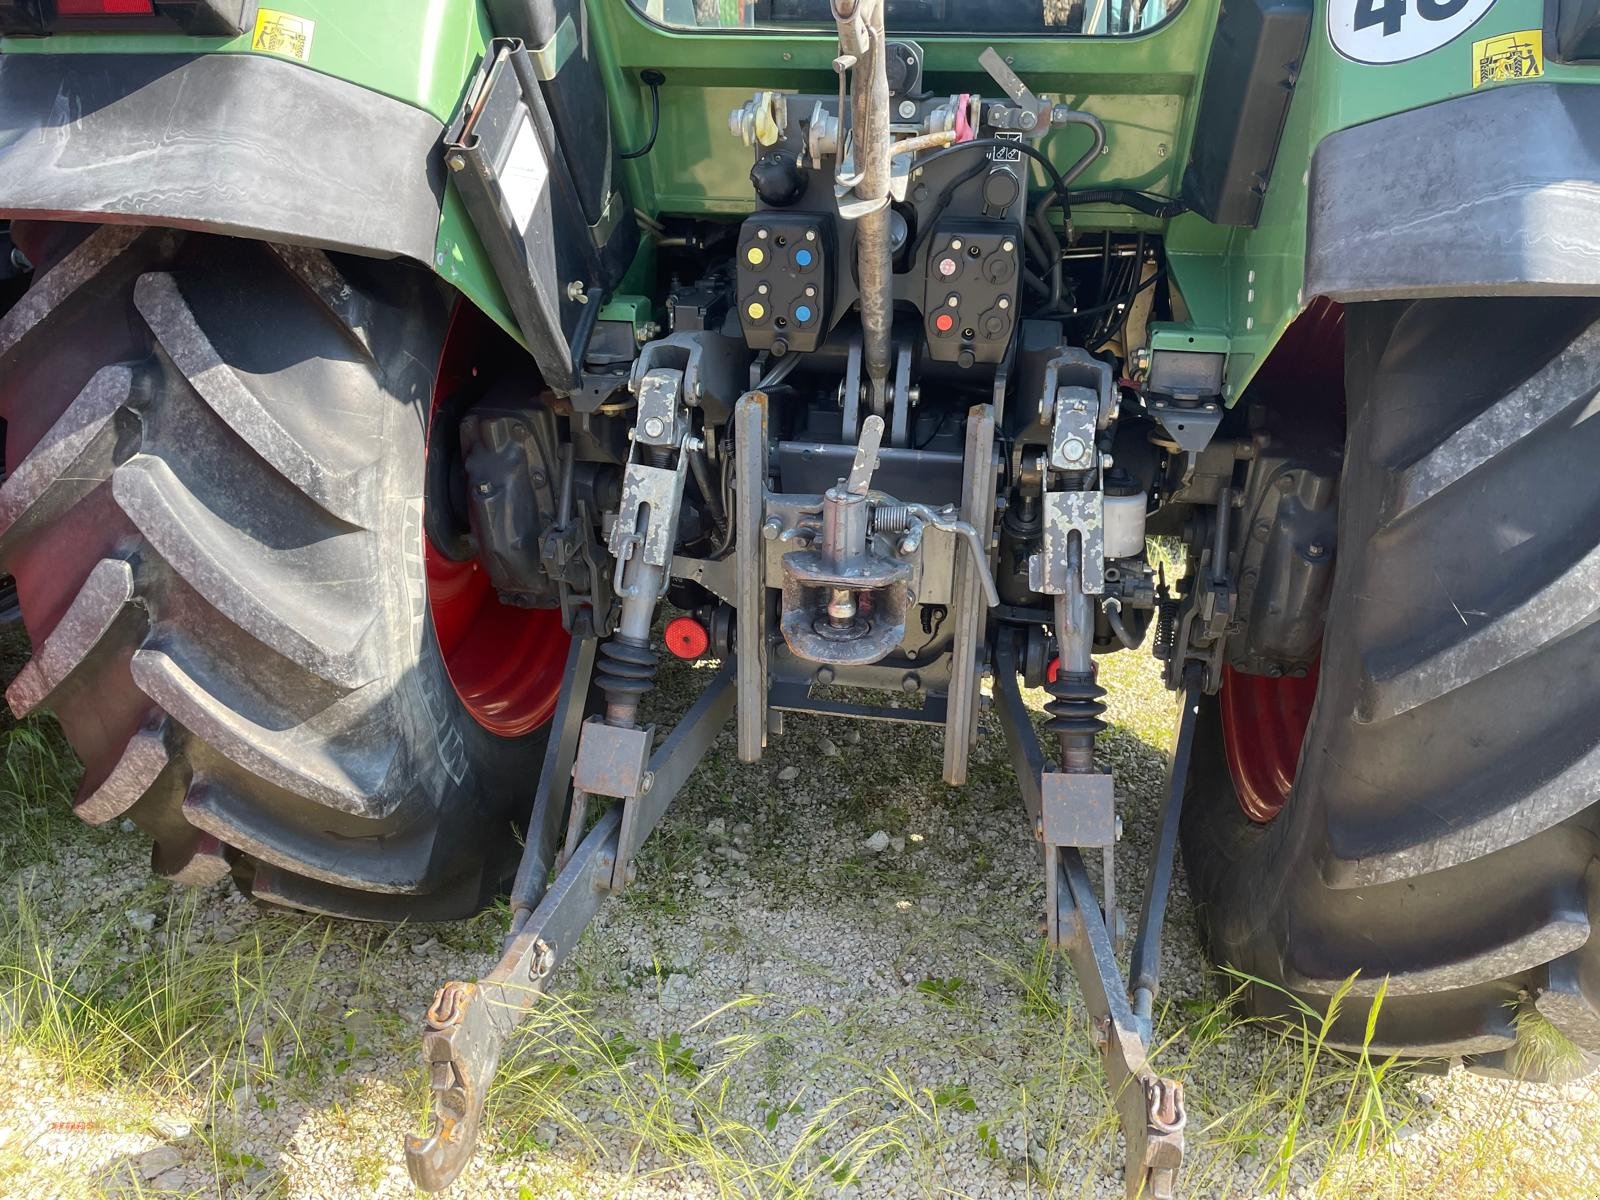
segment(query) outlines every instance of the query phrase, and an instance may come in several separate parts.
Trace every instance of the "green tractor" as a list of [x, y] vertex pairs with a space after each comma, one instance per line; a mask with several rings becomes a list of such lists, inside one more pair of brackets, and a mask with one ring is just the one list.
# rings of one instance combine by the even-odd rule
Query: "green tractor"
[[[406, 1146], [419, 1185], [445, 1187], [468, 1161], [499, 1052], [606, 897], [629, 887], [639, 847], [724, 726], [754, 763], [790, 712], [910, 722], [942, 730], [943, 779], [960, 786], [985, 707], [1003, 729], [1043, 871], [1047, 934], [1076, 967], [1122, 1118], [1130, 1195], [1172, 1196], [1183, 1159], [1184, 1093], [1147, 1064], [1167, 894], [1180, 842], [1211, 956], [1259, 980], [1245, 1001], [1263, 1015], [1385, 987], [1373, 1047], [1522, 1077], [1582, 1070], [1600, 1047], [1600, 943], [1592, 950], [1600, 821], [1600, 11], [1573, 0], [274, 0], [0, 0], [0, 212], [31, 285], [0, 319], [0, 569], [13, 578], [35, 654], [6, 693], [14, 712], [53, 712], [86, 765], [75, 808], [90, 823], [132, 818], [153, 838], [153, 870], [186, 884], [231, 878], [258, 901], [364, 921], [464, 917], [509, 891], [513, 923], [493, 972], [440, 989], [423, 1030], [433, 1129]], [[1137, 929], [1115, 892], [1116, 793], [1095, 752], [1103, 708], [1094, 655], [1148, 645], [1182, 712]], [[707, 661], [704, 689], [670, 730], [645, 720], [660, 653]], [[1332, 1027], [1342, 1045], [1370, 1036], [1352, 1007]], [[1049, 693], [1042, 745], [1021, 688]], [[1551, 1061], [1549, 1026], [1583, 1053]], [[1151, 539], [1187, 563], [1169, 581]]]

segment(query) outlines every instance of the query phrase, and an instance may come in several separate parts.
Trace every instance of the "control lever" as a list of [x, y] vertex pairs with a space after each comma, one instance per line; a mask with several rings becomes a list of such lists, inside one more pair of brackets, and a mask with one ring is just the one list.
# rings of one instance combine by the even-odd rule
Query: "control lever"
[[919, 522], [959, 537], [968, 548], [979, 580], [982, 585], [988, 607], [998, 607], [1000, 600], [980, 536], [970, 523], [955, 517], [950, 509], [937, 510], [919, 503], [880, 506], [875, 510], [873, 528], [879, 532], [908, 532], [911, 537], [919, 536], [912, 523]]
[[[912, 538], [911, 549], [920, 542], [920, 534], [914, 525], [919, 522], [961, 538], [968, 547], [989, 607], [997, 607], [1000, 601], [981, 539], [972, 524], [955, 517], [952, 510], [937, 510], [920, 503], [879, 504], [874, 507], [872, 521], [874, 531], [886, 533], [906, 533]], [[885, 424], [881, 416], [871, 415], [863, 422], [862, 431], [844, 490], [848, 495], [865, 497], [869, 494], [871, 477], [876, 468]]]
[[845, 489], [851, 495], [864, 496], [868, 494], [871, 478], [878, 464], [878, 457], [885, 425], [883, 417], [871, 414], [864, 422], [851, 469], [847, 478]]
[[1000, 88], [1018, 107], [1020, 111], [1017, 115], [1017, 128], [1026, 133], [1031, 133], [1040, 127], [1041, 122], [1047, 129], [1050, 123], [1051, 105], [1035, 96], [1027, 86], [991, 45], [979, 57], [979, 63]]

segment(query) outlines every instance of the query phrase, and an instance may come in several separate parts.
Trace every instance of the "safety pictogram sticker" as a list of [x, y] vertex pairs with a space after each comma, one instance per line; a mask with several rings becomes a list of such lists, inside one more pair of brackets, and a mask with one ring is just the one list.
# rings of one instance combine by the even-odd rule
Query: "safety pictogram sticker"
[[258, 12], [251, 44], [252, 50], [283, 55], [306, 63], [309, 59], [315, 26], [313, 20], [262, 7]]
[[1474, 89], [1484, 85], [1541, 77], [1544, 73], [1544, 61], [1542, 31], [1537, 29], [1509, 33], [1474, 42], [1472, 46], [1472, 85]]

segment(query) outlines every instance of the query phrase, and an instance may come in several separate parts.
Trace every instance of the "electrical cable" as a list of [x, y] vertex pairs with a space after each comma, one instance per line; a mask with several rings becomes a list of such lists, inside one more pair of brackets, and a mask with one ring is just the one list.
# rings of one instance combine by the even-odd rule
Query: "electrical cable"
[[975, 148], [1003, 148], [1021, 153], [1039, 163], [1051, 179], [1052, 185], [1064, 188], [1063, 177], [1050, 159], [1035, 147], [1023, 141], [994, 137], [984, 137], [958, 143], [933, 151], [915, 162], [914, 167], [924, 168], [945, 157]]
[[1120, 615], [1120, 607], [1112, 607], [1109, 601], [1102, 606], [1102, 612], [1112, 630], [1124, 647], [1130, 650], [1137, 650], [1140, 643], [1133, 638], [1128, 631]]
[[1180, 199], [1158, 196], [1134, 189], [1113, 187], [1088, 189], [1067, 193], [1068, 204], [1110, 204], [1131, 208], [1145, 215], [1162, 219], [1168, 219], [1190, 211], [1189, 206]]
[[[735, 499], [731, 485], [732, 467], [732, 456], [724, 451], [721, 455], [721, 465], [719, 473], [719, 485], [722, 496], [723, 509], [725, 513], [733, 511]], [[712, 557], [719, 557], [729, 549], [732, 544], [736, 530], [734, 524], [730, 521], [726, 525], [723, 535], [719, 540], [713, 551]]]
[[1133, 257], [1119, 260], [1116, 269], [1117, 284], [1114, 290], [1101, 293], [1124, 298], [1116, 302], [1096, 321], [1093, 332], [1085, 343], [1097, 349], [1110, 340], [1126, 321], [1139, 291], [1136, 287], [1144, 268], [1144, 235], [1140, 233]]
[[1103, 314], [1116, 308], [1120, 305], [1129, 304], [1141, 293], [1165, 277], [1165, 267], [1161, 267], [1153, 274], [1126, 293], [1111, 301], [1098, 305], [1073, 311], [1044, 312], [1036, 315], [1046, 319], [1072, 319]]
[[765, 374], [761, 377], [754, 390], [759, 391], [767, 391], [775, 387], [785, 379], [795, 368], [798, 364], [800, 355], [796, 353], [783, 355], [774, 365], [769, 367]]
[[1033, 218], [1050, 253], [1051, 308], [1060, 305], [1063, 287], [1062, 245], [1050, 224], [1048, 213], [1051, 206], [1058, 201], [1063, 205], [1064, 222], [1070, 237], [1071, 213], [1066, 197], [1068, 188], [1092, 163], [1105, 148], [1106, 138], [1103, 124], [1091, 114], [1068, 110], [1059, 121], [1053, 123], [1082, 125], [1090, 130], [1093, 136], [1092, 145], [1062, 174], [1054, 177], [1051, 189], [1041, 196], [1034, 206]]
[[949, 410], [945, 410], [939, 417], [935, 424], [933, 432], [920, 442], [914, 444], [913, 448], [920, 451], [924, 449], [937, 439], [947, 426], [951, 414]]
[[922, 245], [952, 200], [956, 191], [962, 186], [975, 179], [990, 168], [988, 160], [983, 160], [967, 171], [957, 176], [943, 187], [927, 220], [923, 222], [909, 257], [914, 261]]
[[641, 158], [650, 153], [656, 143], [660, 128], [660, 87], [665, 81], [665, 75], [657, 69], [647, 69], [641, 73], [641, 80], [649, 86], [651, 99], [651, 127], [646, 141], [638, 150], [618, 154], [621, 160], [632, 160]]
[[[1095, 343], [1094, 349], [1098, 350], [1122, 335], [1132, 314], [1137, 297], [1144, 289], [1144, 282], [1139, 278], [1145, 268], [1145, 236], [1142, 232], [1138, 238], [1136, 252], [1130, 264], [1129, 284], [1139, 284], [1129, 290], [1127, 302], [1120, 306], [1120, 311]], [[1152, 284], [1164, 274], [1159, 264], [1150, 277]]]

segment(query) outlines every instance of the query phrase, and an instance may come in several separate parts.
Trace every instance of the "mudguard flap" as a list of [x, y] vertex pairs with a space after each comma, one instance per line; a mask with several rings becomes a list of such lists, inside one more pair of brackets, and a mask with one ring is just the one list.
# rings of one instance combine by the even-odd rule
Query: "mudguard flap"
[[0, 216], [105, 219], [187, 228], [431, 263], [444, 189], [440, 122], [420, 109], [353, 84], [284, 61], [253, 55], [114, 54], [0, 56]]
[[1523, 83], [1495, 88], [1386, 117], [1332, 134], [1317, 146], [1311, 172], [1305, 296], [1324, 295], [1344, 302], [1457, 295], [1600, 294], [1600, 90], [1586, 84]]

